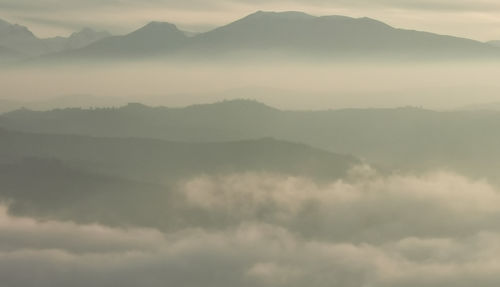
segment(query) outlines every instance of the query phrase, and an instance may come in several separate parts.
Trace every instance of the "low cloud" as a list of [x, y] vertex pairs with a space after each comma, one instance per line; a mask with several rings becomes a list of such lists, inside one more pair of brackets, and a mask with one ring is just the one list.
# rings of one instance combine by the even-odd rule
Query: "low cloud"
[[442, 172], [419, 176], [395, 175], [385, 177], [375, 176], [349, 181], [340, 181], [322, 185], [305, 178], [271, 176], [259, 174], [248, 174], [218, 177], [200, 177], [185, 183], [181, 189], [189, 205], [203, 211], [217, 222], [233, 222], [250, 221], [256, 219], [267, 223], [280, 225], [306, 236], [358, 242], [380, 242], [390, 239], [399, 239], [413, 236], [424, 237], [463, 236], [486, 229], [495, 228], [500, 217], [500, 194], [491, 186], [484, 182], [478, 181], [474, 182], [453, 173]]
[[149, 229], [140, 229], [124, 230], [108, 228], [97, 224], [91, 225], [79, 225], [69, 222], [47, 221], [40, 221], [30, 218], [15, 217], [8, 214], [6, 206], [0, 206], [0, 250], [5, 251], [27, 250], [31, 249], [40, 250], [50, 250], [57, 249], [69, 251], [75, 253], [105, 253], [122, 251], [126, 252], [130, 250], [143, 251], [150, 251], [164, 241], [163, 234], [157, 231]]
[[215, 229], [202, 224], [165, 233], [152, 229], [138, 228], [113, 228], [100, 225], [79, 225], [71, 222], [45, 221], [9, 215], [5, 206], [0, 209], [0, 276], [3, 286], [189, 286], [468, 286], [497, 286], [500, 282], [500, 229], [497, 223], [500, 212], [500, 193], [487, 183], [468, 179], [453, 173], [434, 173], [426, 175], [378, 175], [365, 168], [351, 175], [350, 179], [324, 184], [309, 179], [256, 173], [194, 178], [179, 185], [180, 202], [184, 211], [198, 212], [227, 224]]

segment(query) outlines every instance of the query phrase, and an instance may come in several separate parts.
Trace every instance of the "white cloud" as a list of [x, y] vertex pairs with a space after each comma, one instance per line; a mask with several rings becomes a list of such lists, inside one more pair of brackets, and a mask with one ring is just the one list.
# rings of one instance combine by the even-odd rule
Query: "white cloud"
[[3, 286], [225, 286], [468, 286], [498, 286], [500, 279], [500, 230], [497, 223], [500, 213], [500, 193], [487, 183], [472, 181], [452, 173], [437, 173], [421, 176], [378, 176], [368, 173], [369, 176], [326, 184], [319, 184], [308, 179], [262, 174], [238, 174], [221, 177], [200, 177], [184, 183], [179, 191], [186, 194], [187, 210], [202, 210], [215, 219], [232, 215], [234, 223], [215, 229], [204, 226], [164, 233], [151, 229], [132, 228], [122, 229], [96, 225], [78, 225], [70, 222], [42, 221], [9, 215], [4, 207], [0, 208], [0, 276]]
[[310, 180], [303, 178], [271, 176], [260, 174], [249, 174], [218, 177], [200, 177], [185, 183], [182, 190], [189, 204], [207, 211], [215, 221], [236, 222], [257, 219], [272, 224], [277, 224], [292, 228], [306, 236], [318, 236], [339, 240], [376, 241], [413, 236], [427, 236], [464, 235], [496, 226], [496, 219], [500, 217], [500, 195], [493, 187], [483, 182], [472, 182], [458, 175], [443, 172], [420, 176], [395, 175], [387, 177], [369, 177], [351, 182], [340, 181], [325, 185], [320, 185]]
[[149, 229], [135, 229], [127, 231], [118, 229], [114, 229], [95, 224], [82, 226], [69, 222], [47, 221], [37, 221], [31, 218], [21, 218], [9, 216], [5, 206], [0, 206], [0, 250], [7, 251], [22, 249], [59, 249], [66, 250], [77, 253], [102, 253], [133, 250], [142, 251], [149, 251], [153, 249], [160, 243], [164, 241], [163, 234], [157, 231]]

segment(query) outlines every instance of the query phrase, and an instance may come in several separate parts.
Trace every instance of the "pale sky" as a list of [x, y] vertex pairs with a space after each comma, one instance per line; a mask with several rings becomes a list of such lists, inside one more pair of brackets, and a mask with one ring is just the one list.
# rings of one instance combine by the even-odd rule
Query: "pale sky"
[[173, 23], [185, 30], [194, 31], [205, 31], [217, 26], [228, 23], [258, 10], [284, 11], [289, 10], [303, 11], [317, 16], [334, 14], [358, 17], [372, 17], [399, 28], [422, 30], [471, 38], [484, 41], [496, 39], [500, 39], [500, 0], [494, 0], [0, 0], [0, 18], [12, 22], [28, 26], [37, 36], [44, 37], [67, 34], [86, 26], [98, 29], [104, 29], [116, 34], [127, 33], [151, 21], [165, 21]]

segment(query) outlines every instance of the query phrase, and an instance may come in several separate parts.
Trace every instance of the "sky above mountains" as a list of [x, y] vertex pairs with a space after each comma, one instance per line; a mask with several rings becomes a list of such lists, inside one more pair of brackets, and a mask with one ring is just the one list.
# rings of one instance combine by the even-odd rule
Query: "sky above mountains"
[[129, 32], [139, 26], [153, 20], [173, 22], [183, 29], [197, 32], [207, 30], [232, 21], [257, 10], [297, 10], [317, 15], [337, 14], [358, 17], [366, 16], [382, 20], [393, 26], [459, 36], [485, 41], [500, 38], [500, 2], [496, 0], [267, 0], [141, 0], [0, 0], [0, 17], [12, 22], [30, 26], [34, 33], [42, 38], [58, 35], [67, 35], [84, 27], [90, 27], [98, 29], [105, 29], [117, 34]]

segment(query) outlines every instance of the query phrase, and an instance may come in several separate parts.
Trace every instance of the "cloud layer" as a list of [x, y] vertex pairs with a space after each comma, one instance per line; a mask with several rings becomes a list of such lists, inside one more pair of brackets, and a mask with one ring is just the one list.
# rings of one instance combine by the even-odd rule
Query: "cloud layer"
[[256, 286], [468, 286], [497, 286], [500, 282], [500, 229], [498, 225], [500, 213], [500, 193], [485, 182], [473, 181], [452, 173], [435, 173], [421, 176], [411, 175], [379, 176], [366, 166], [353, 171], [349, 180], [319, 184], [308, 179], [264, 174], [237, 174], [218, 177], [199, 177], [179, 184], [179, 203], [187, 211], [204, 213], [207, 221], [223, 222], [217, 228], [201, 222], [193, 228], [181, 228], [170, 233], [134, 227], [121, 229], [97, 225], [78, 225], [70, 222], [42, 221], [9, 215], [5, 206], [0, 209], [0, 277], [5, 286]]
[[388, 177], [377, 177], [351, 182], [340, 181], [323, 186], [306, 179], [272, 177], [254, 174], [227, 176], [220, 178], [199, 178], [187, 183], [181, 192], [187, 196], [187, 203], [207, 212], [203, 218], [209, 218], [216, 222], [238, 223], [257, 219], [268, 224], [283, 226], [306, 237], [328, 240], [354, 242], [382, 242], [388, 240], [398, 240], [410, 237], [429, 238], [439, 238], [449, 236], [464, 236], [496, 227], [500, 214], [500, 194], [486, 183], [470, 181], [460, 176], [450, 173], [438, 173], [420, 177], [396, 175]]

